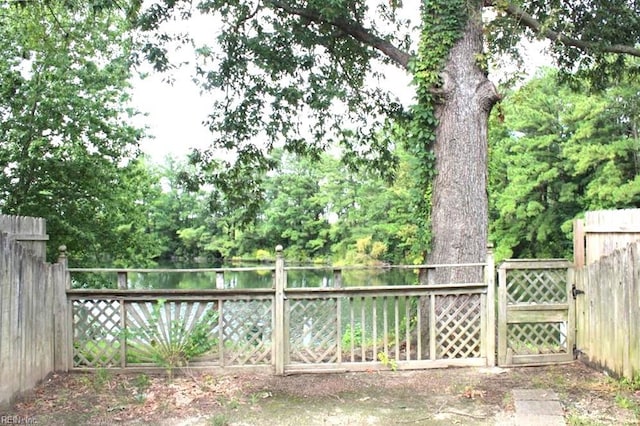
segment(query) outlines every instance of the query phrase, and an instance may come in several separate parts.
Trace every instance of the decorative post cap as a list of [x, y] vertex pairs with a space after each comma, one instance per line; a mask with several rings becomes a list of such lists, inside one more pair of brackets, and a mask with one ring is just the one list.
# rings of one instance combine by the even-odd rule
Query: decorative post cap
[[275, 247], [276, 253], [282, 253], [283, 251], [283, 247], [282, 245], [278, 245]]
[[59, 253], [59, 257], [66, 257], [67, 255], [67, 249], [66, 245], [62, 245], [58, 247]]

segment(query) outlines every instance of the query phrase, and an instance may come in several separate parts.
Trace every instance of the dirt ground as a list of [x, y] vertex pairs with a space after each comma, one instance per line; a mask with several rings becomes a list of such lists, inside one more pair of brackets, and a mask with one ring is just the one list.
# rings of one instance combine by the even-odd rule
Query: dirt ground
[[578, 362], [564, 365], [507, 369], [475, 369], [467, 368], [417, 371], [395, 371], [331, 374], [311, 374], [280, 377], [259, 374], [225, 375], [221, 376], [187, 371], [170, 379], [165, 376], [151, 376], [143, 374], [114, 374], [103, 370], [93, 374], [54, 375], [28, 395], [18, 400], [9, 412], [0, 414], [0, 423], [27, 423], [45, 425], [88, 425], [92, 424], [161, 425], [379, 425], [401, 424], [414, 425], [487, 425], [508, 419], [514, 409], [510, 390], [516, 388], [549, 388], [557, 392], [565, 409], [565, 418], [569, 425], [640, 425], [640, 383], [630, 383], [612, 379]]

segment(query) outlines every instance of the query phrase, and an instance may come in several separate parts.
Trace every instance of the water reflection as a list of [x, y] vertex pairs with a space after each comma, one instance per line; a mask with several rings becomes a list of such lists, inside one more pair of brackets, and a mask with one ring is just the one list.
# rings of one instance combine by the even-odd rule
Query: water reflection
[[[144, 273], [129, 274], [129, 288], [178, 289], [216, 289], [217, 274], [213, 272], [159, 272], [157, 273]], [[417, 283], [417, 274], [412, 270], [387, 269], [383, 270], [347, 270], [342, 271], [342, 287], [401, 285], [411, 285]], [[257, 271], [224, 271], [224, 288], [237, 288], [241, 289], [262, 288], [271, 288], [273, 284], [273, 270], [266, 269]], [[287, 288], [334, 287], [334, 272], [330, 269], [292, 269], [287, 271]], [[183, 264], [175, 268], [185, 268]], [[238, 265], [233, 265], [229, 267], [238, 267]], [[162, 268], [168, 268], [165, 264]]]

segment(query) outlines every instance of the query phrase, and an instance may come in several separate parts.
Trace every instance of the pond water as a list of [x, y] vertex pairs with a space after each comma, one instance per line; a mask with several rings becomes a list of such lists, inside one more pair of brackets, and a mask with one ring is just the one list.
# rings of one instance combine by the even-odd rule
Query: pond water
[[[159, 272], [157, 273], [129, 273], [129, 288], [178, 289], [211, 289], [216, 288], [216, 272]], [[365, 269], [349, 270], [342, 270], [342, 287], [368, 286], [411, 285], [417, 283], [417, 274], [414, 270], [400, 269]], [[268, 265], [265, 270], [241, 271], [224, 271], [224, 288], [271, 288], [273, 284], [273, 275]], [[291, 288], [314, 287], [334, 287], [334, 272], [330, 269], [292, 269], [287, 271], [287, 287]], [[239, 264], [225, 265], [225, 267], [239, 267]], [[174, 268], [186, 268], [183, 264]], [[164, 264], [161, 268], [166, 268], [169, 266]]]

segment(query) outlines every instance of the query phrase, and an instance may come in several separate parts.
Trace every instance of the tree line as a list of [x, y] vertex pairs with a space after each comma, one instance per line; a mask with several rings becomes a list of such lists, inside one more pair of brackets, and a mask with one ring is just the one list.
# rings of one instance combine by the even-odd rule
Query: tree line
[[[638, 206], [637, 157], [639, 112], [637, 71], [638, 11], [632, 1], [593, 2], [589, 9], [580, 1], [554, 9], [552, 2], [525, 2], [521, 7], [508, 2], [432, 2], [421, 8], [419, 46], [411, 53], [410, 21], [400, 17], [401, 2], [382, 2], [375, 13], [394, 28], [365, 26], [371, 11], [367, 2], [260, 3], [254, 11], [245, 1], [201, 3], [201, 13], [223, 16], [230, 30], [217, 35], [218, 48], [199, 46], [196, 74], [203, 89], [237, 94], [218, 103], [209, 123], [219, 148], [234, 152], [235, 162], [216, 157], [213, 150], [192, 153], [187, 159], [171, 159], [159, 166], [151, 164], [139, 151], [139, 141], [149, 135], [131, 123], [130, 81], [141, 61], [151, 61], [159, 73], [173, 67], [161, 24], [175, 16], [193, 14], [186, 1], [159, 3], [143, 10], [141, 1], [98, 1], [11, 2], [0, 5], [0, 212], [46, 217], [52, 247], [67, 244], [76, 266], [149, 266], [158, 261], [270, 256], [276, 244], [282, 244], [291, 259], [343, 262], [420, 262], [457, 252], [448, 262], [475, 260], [488, 238], [496, 244], [498, 258], [570, 256], [570, 222], [584, 210]], [[485, 78], [487, 55], [475, 41], [483, 31], [476, 12], [492, 7], [498, 16], [486, 29], [493, 50], [513, 50], [513, 40], [528, 34], [549, 38], [560, 69], [543, 73], [516, 90], [501, 89], [502, 100]], [[390, 62], [413, 73], [417, 104], [406, 110], [391, 95], [367, 84], [374, 62]], [[469, 83], [483, 89], [467, 101], [460, 91]], [[457, 124], [452, 121], [466, 104], [476, 109]], [[486, 121], [492, 108], [488, 137], [489, 162], [485, 159]], [[268, 149], [261, 149], [251, 141], [259, 135]], [[338, 102], [347, 112], [347, 120], [333, 108]], [[474, 83], [455, 79], [473, 74]], [[308, 112], [309, 124], [295, 118]]]

